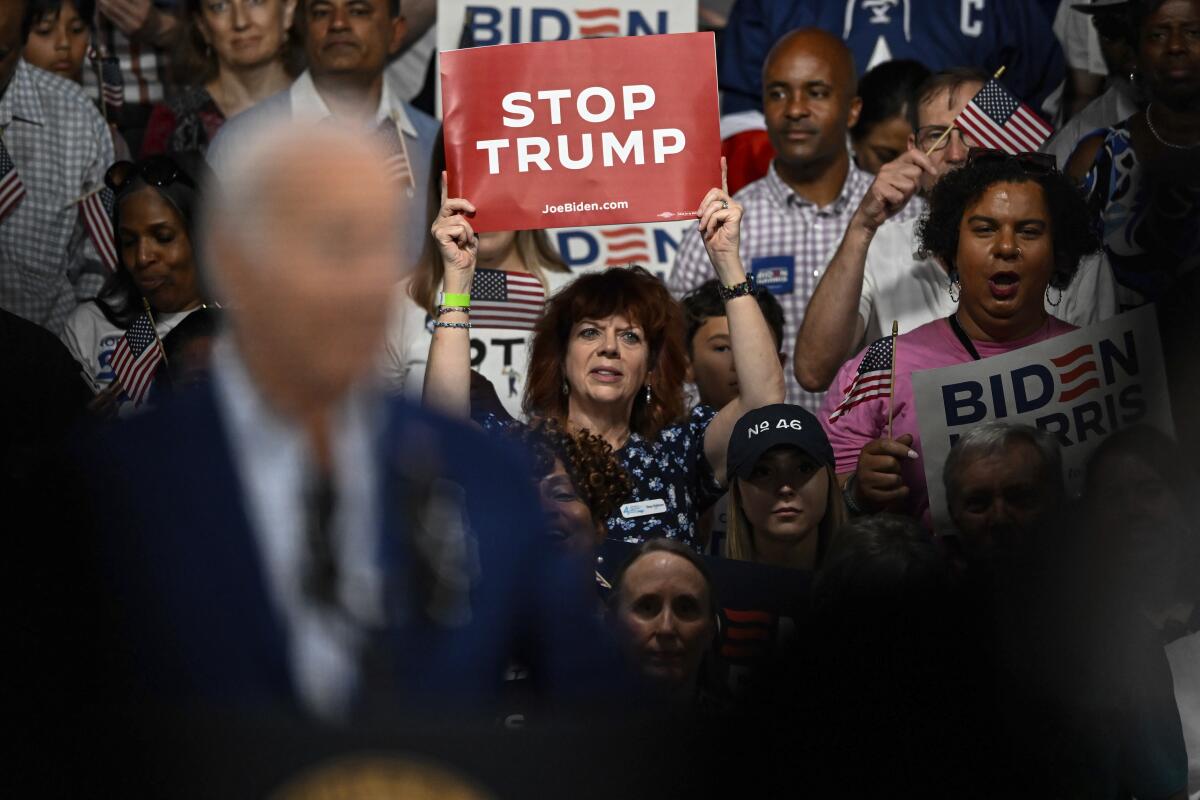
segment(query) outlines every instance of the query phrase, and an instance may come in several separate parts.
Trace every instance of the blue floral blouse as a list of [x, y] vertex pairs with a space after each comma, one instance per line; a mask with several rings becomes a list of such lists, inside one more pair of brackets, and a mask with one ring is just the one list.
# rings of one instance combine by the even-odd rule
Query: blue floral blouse
[[[704, 453], [704, 434], [717, 412], [711, 406], [701, 405], [694, 407], [685, 421], [665, 427], [651, 440], [633, 432], [616, 455], [618, 461], [627, 472], [633, 485], [632, 495], [621, 503], [621, 507], [605, 521], [609, 537], [635, 543], [658, 537], [677, 539], [696, 549], [696, 522], [699, 515], [717, 501], [725, 491], [717, 482], [713, 470]], [[504, 420], [489, 412], [476, 420], [487, 431], [498, 431], [522, 423]]]

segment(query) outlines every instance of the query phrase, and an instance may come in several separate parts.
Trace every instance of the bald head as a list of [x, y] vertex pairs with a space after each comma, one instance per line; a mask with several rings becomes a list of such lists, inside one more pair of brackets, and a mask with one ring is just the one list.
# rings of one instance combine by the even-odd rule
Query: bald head
[[779, 40], [768, 53], [763, 66], [764, 75], [763, 86], [767, 85], [766, 75], [772, 70], [773, 62], [790, 60], [800, 57], [819, 61], [828, 65], [838, 86], [844, 88], [849, 97], [857, 96], [857, 73], [852, 52], [843, 40], [823, 30], [814, 28], [803, 28], [791, 31]]
[[302, 390], [305, 397], [327, 402], [366, 375], [383, 340], [391, 290], [401, 276], [402, 256], [397, 222], [403, 212], [400, 193], [384, 167], [386, 154], [363, 132], [328, 123], [309, 127], [292, 122], [266, 131], [230, 157], [227, 183], [210, 197], [204, 250], [221, 295], [229, 302], [232, 329], [248, 365], [262, 377]]
[[822, 30], [798, 29], [784, 36], [771, 50], [764, 64], [763, 81], [763, 107], [768, 135], [777, 155], [775, 165], [780, 176], [791, 185], [823, 179], [826, 175], [833, 175], [839, 185], [849, 159], [846, 143], [847, 131], [857, 120], [861, 105], [857, 92], [856, 74], [852, 54], [841, 40]]

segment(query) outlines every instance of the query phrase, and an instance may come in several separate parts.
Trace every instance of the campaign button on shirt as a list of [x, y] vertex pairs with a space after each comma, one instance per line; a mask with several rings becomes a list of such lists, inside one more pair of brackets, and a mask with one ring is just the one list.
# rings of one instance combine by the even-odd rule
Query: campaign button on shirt
[[795, 255], [782, 255], [760, 257], [751, 259], [750, 271], [754, 278], [756, 284], [761, 287], [766, 287], [772, 294], [791, 294], [794, 288], [795, 260]]

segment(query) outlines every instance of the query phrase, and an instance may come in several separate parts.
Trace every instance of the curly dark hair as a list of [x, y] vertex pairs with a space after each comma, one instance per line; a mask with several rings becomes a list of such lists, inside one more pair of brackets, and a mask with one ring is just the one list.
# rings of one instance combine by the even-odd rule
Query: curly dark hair
[[529, 425], [513, 424], [505, 432], [529, 453], [533, 462], [535, 480], [540, 480], [553, 472], [556, 459], [561, 460], [576, 490], [591, 512], [594, 520], [602, 521], [614, 513], [624, 499], [632, 495], [633, 488], [632, 481], [617, 460], [611, 446], [601, 437], [584, 430], [573, 434], [566, 431], [554, 419], [538, 419]]
[[683, 418], [685, 411], [683, 388], [687, 359], [683, 337], [684, 325], [682, 308], [659, 278], [637, 265], [628, 267], [616, 267], [582, 275], [555, 293], [547, 303], [543, 315], [535, 325], [529, 355], [528, 380], [522, 407], [528, 416], [554, 418], [564, 423], [568, 410], [568, 398], [562, 391], [571, 330], [577, 321], [584, 319], [599, 320], [621, 313], [642, 327], [649, 347], [649, 379], [652, 401], [647, 403], [639, 391], [632, 407], [630, 430], [648, 438], [654, 438], [662, 428]]
[[1100, 243], [1083, 193], [1071, 179], [1057, 172], [1037, 173], [1029, 171], [1016, 159], [990, 160], [969, 164], [940, 178], [929, 197], [929, 209], [918, 225], [921, 252], [936, 257], [954, 277], [958, 273], [956, 264], [960, 226], [965, 210], [981, 198], [987, 189], [998, 183], [1037, 183], [1042, 189], [1050, 219], [1050, 232], [1053, 238], [1054, 269], [1048, 284], [1061, 290], [1068, 286], [1076, 273], [1081, 259], [1099, 249]]

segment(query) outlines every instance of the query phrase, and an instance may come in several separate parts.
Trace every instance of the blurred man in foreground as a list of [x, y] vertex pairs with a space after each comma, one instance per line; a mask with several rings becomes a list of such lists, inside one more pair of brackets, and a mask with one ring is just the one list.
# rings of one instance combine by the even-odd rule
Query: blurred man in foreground
[[93, 521], [99, 524], [100, 599], [109, 608], [105, 695], [252, 713], [282, 711], [333, 722], [369, 717], [396, 722], [399, 708], [480, 710], [496, 699], [511, 657], [527, 664], [541, 690], [589, 688], [583, 664], [600, 669], [589, 621], [586, 577], [552, 555], [522, 466], [476, 433], [384, 399], [368, 382], [383, 335], [402, 242], [393, 223], [402, 203], [397, 187], [378, 166], [381, 154], [370, 137], [332, 122], [307, 126], [293, 122], [270, 128], [230, 154], [227, 182], [209, 196], [203, 241], [210, 281], [226, 308], [229, 327], [214, 347], [212, 381], [100, 438], [86, 450]]

